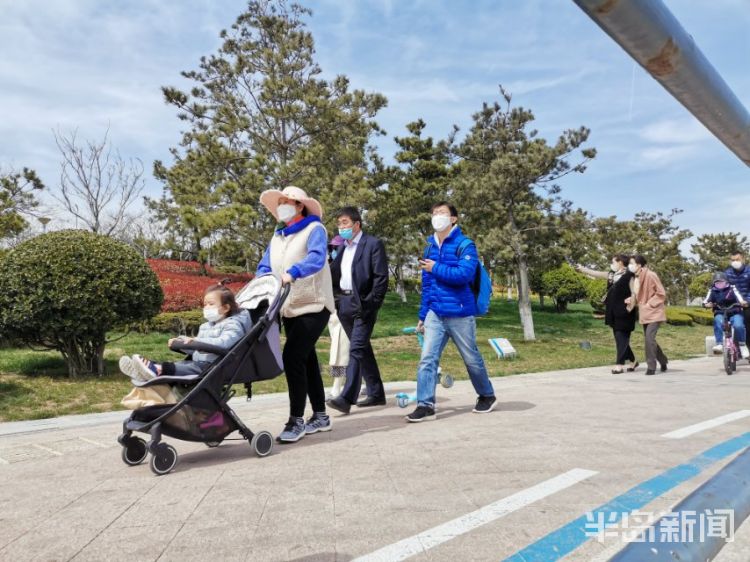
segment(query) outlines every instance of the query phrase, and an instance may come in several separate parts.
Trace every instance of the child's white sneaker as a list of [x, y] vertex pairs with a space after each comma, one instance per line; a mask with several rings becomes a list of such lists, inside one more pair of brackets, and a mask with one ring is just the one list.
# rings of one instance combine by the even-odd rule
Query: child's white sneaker
[[745, 344], [739, 345], [740, 349], [741, 355], [743, 359], [748, 359], [750, 356], [750, 352]]
[[723, 346], [720, 342], [720, 344], [714, 345], [712, 349], [713, 352], [716, 353], [721, 353], [723, 350]]
[[134, 381], [143, 382], [153, 377], [145, 378], [143, 377], [141, 371], [138, 369], [137, 364], [131, 357], [127, 356], [122, 356], [119, 361], [119, 368], [121, 372], [129, 377]]
[[146, 381], [150, 380], [156, 377], [158, 374], [155, 364], [151, 361], [135, 353], [132, 357], [132, 361], [139, 376], [139, 380]]

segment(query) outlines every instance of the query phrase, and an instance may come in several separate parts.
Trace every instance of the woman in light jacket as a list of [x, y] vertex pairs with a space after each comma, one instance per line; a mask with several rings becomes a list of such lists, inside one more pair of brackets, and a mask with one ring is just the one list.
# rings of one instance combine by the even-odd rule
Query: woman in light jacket
[[[616, 346], [616, 359], [615, 366], [611, 372], [617, 374], [624, 372], [626, 363], [630, 362], [626, 370], [632, 373], [639, 365], [630, 346], [630, 338], [635, 326], [635, 317], [634, 286], [635, 276], [628, 269], [629, 256], [617, 254], [612, 257], [610, 272], [601, 272], [581, 266], [576, 266], [578, 271], [590, 277], [607, 280], [607, 291], [603, 301], [605, 305], [605, 324], [612, 328]], [[626, 302], [629, 297], [630, 301]]]
[[647, 363], [646, 375], [656, 375], [656, 364], [659, 363], [661, 372], [667, 371], [668, 359], [656, 341], [656, 334], [661, 324], [666, 321], [666, 292], [657, 274], [646, 267], [646, 259], [640, 255], [634, 255], [630, 260], [628, 268], [636, 277], [634, 286], [638, 306], [639, 322], [643, 326], [645, 341], [645, 352]]
[[[300, 187], [288, 186], [283, 191], [267, 190], [261, 194], [260, 201], [274, 217], [284, 225], [276, 231], [257, 269], [257, 274], [273, 273], [280, 278], [283, 284], [291, 284], [290, 293], [281, 310], [286, 342], [282, 354], [290, 401], [290, 418], [276, 441], [287, 443], [298, 441], [307, 434], [331, 430], [331, 421], [326, 413], [325, 393], [315, 346], [328, 321], [330, 314], [335, 311], [330, 270], [327, 259], [327, 232], [321, 221], [322, 208], [319, 202], [309, 197]], [[313, 409], [312, 416], [305, 423], [304, 412], [308, 395]]]

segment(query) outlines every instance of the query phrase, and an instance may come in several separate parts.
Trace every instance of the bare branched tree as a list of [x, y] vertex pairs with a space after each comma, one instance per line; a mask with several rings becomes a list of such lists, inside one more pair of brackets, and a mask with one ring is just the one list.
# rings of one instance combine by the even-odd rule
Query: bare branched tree
[[138, 159], [123, 159], [117, 150], [112, 148], [109, 138], [109, 129], [101, 141], [79, 140], [77, 136], [77, 130], [64, 134], [58, 130], [54, 132], [55, 140], [62, 156], [59, 192], [52, 195], [64, 206], [65, 210], [96, 234], [113, 235], [125, 226], [127, 209], [138, 199], [144, 187], [145, 181], [143, 177], [144, 169], [142, 162]]

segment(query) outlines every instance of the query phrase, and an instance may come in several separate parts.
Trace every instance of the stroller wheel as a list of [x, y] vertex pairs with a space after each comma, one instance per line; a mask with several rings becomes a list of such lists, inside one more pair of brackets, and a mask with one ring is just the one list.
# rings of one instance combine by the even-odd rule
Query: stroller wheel
[[266, 431], [262, 431], [255, 434], [251, 440], [250, 445], [259, 457], [264, 457], [270, 454], [273, 448], [273, 438], [270, 432]]
[[163, 475], [172, 471], [177, 463], [177, 453], [173, 446], [161, 442], [157, 447], [156, 453], [151, 455], [150, 466], [152, 471], [157, 475]]
[[121, 456], [124, 463], [130, 466], [134, 466], [138, 465], [144, 461], [148, 452], [146, 442], [142, 439], [138, 437], [129, 437], [125, 442], [122, 448]]
[[445, 389], [450, 388], [453, 386], [454, 382], [454, 378], [449, 374], [442, 374], [441, 379], [441, 384]]
[[210, 448], [214, 448], [219, 446], [222, 443], [219, 441], [207, 441], [209, 442], [205, 442], [205, 445]]

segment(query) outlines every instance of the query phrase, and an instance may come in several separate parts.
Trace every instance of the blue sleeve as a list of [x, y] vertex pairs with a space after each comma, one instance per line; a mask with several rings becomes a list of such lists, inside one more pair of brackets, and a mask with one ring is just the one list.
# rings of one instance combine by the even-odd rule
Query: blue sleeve
[[430, 308], [431, 303], [432, 275], [424, 270], [422, 272], [422, 280], [421, 303], [418, 317], [420, 321], [424, 321]]
[[323, 226], [313, 229], [308, 238], [307, 245], [307, 255], [302, 260], [290, 267], [287, 271], [294, 279], [305, 278], [318, 272], [325, 266], [327, 259], [327, 232]]
[[272, 271], [270, 263], [270, 244], [266, 249], [262, 258], [257, 267], [256, 272], [256, 276], [271, 273]]
[[475, 276], [478, 264], [478, 256], [475, 244], [471, 242], [459, 257], [457, 265], [453, 266], [438, 262], [433, 266], [432, 273], [437, 280], [448, 285], [455, 286], [461, 286], [472, 282]]

